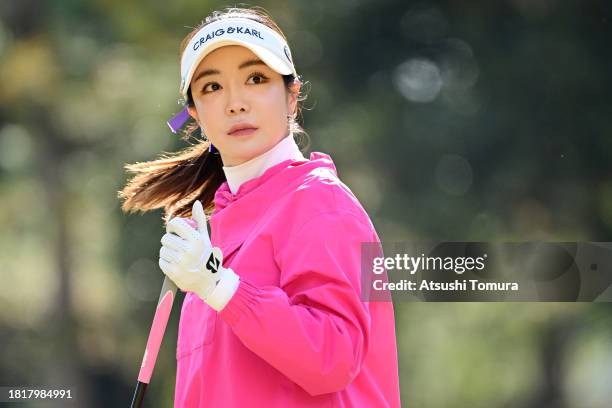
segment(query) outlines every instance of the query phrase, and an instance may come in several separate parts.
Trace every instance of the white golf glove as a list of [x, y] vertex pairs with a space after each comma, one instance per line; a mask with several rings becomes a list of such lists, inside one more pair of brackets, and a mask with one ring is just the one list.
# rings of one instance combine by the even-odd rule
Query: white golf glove
[[222, 267], [223, 257], [220, 249], [211, 245], [207, 227], [207, 222], [201, 202], [197, 199], [192, 206], [192, 219], [176, 217], [169, 221], [166, 228], [166, 233], [161, 240], [162, 245], [159, 255], [159, 265], [162, 270], [181, 290], [194, 292], [215, 310], [219, 311], [223, 309], [237, 290], [239, 283], [239, 277], [232, 269]]

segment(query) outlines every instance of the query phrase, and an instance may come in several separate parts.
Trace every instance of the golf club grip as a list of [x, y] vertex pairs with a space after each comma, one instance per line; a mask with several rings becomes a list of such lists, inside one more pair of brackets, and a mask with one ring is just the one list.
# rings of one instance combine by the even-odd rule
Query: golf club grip
[[140, 407], [143, 399], [146, 386], [150, 381], [166, 327], [169, 319], [177, 288], [175, 284], [167, 277], [165, 277], [157, 306], [151, 327], [138, 378], [138, 383], [134, 395], [131, 408]]

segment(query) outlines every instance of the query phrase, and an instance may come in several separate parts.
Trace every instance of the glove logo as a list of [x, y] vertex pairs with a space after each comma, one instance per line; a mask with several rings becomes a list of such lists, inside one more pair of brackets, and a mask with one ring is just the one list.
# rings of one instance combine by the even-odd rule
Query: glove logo
[[215, 258], [213, 253], [211, 253], [208, 260], [206, 264], [206, 267], [210, 272], [215, 273], [218, 271], [219, 262], [218, 259]]
[[213, 248], [206, 263], [206, 269], [212, 273], [217, 273], [222, 263], [220, 251], [218, 248]]

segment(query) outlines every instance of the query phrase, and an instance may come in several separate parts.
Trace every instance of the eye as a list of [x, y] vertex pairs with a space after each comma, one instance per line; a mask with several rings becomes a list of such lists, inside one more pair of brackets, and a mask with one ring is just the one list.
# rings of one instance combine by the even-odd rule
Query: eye
[[[221, 87], [220, 86], [217, 82], [207, 82], [202, 88], [202, 92], [205, 93], [206, 93], [217, 90]], [[209, 90], [206, 89], [210, 86], [208, 85], [210, 85], [211, 86]]]
[[[253, 80], [252, 84], [260, 84], [266, 82], [269, 78], [261, 72], [253, 72], [248, 79]], [[221, 87], [219, 83], [215, 82], [208, 82], [202, 86], [202, 93], [210, 93], [220, 89]]]
[[252, 79], [253, 79], [255, 84], [259, 84], [264, 82], [268, 79], [263, 73], [259, 72], [254, 72], [250, 75], [249, 80]]

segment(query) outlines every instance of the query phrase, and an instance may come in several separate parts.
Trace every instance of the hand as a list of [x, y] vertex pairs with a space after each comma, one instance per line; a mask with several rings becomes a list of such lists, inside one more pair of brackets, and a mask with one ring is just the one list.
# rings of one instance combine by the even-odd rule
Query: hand
[[[160, 250], [159, 266], [162, 270], [181, 290], [194, 292], [216, 310], [220, 311], [229, 301], [237, 289], [239, 282], [239, 278], [231, 269], [222, 267], [223, 257], [221, 251], [218, 247], [212, 247], [208, 233], [206, 217], [200, 200], [194, 202], [192, 210], [192, 219], [176, 217], [168, 222], [165, 235], [161, 239], [162, 246]], [[191, 228], [190, 224], [195, 224], [195, 228]]]

